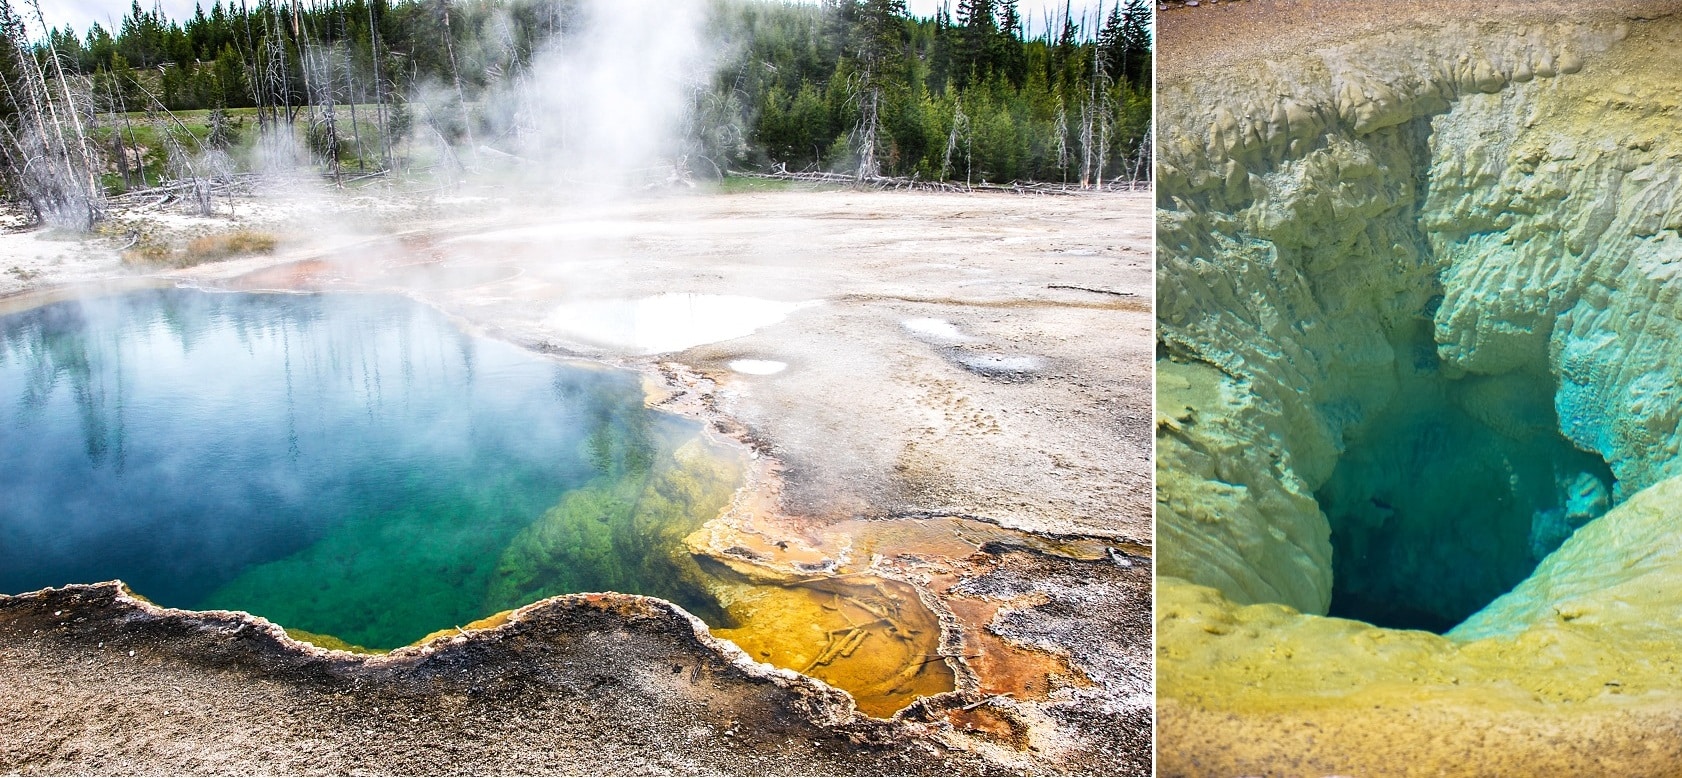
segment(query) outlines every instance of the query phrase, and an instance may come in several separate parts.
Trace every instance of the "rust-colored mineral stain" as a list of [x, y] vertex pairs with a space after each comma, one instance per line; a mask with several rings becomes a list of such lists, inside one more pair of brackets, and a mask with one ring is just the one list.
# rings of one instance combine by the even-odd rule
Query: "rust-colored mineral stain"
[[278, 290], [307, 291], [387, 289], [394, 290], [463, 289], [510, 280], [522, 274], [522, 268], [511, 265], [455, 265], [439, 260], [397, 263], [371, 257], [359, 260], [307, 259], [258, 270], [230, 279], [223, 284], [226, 288], [242, 291]]
[[755, 659], [806, 673], [851, 693], [862, 713], [886, 718], [919, 698], [954, 690], [954, 674], [939, 653], [941, 627], [935, 615], [923, 606], [910, 585], [871, 576], [850, 576], [784, 586], [743, 585], [727, 590], [727, 610], [743, 627], [714, 630], [714, 634], [734, 642]]
[[[862, 711], [884, 717], [920, 697], [953, 690], [955, 675], [947, 662], [960, 662], [975, 674], [982, 695], [1007, 695], [1016, 700], [1043, 700], [1058, 688], [1091, 683], [1065, 657], [1009, 641], [990, 628], [1001, 609], [1033, 604], [952, 591], [960, 581], [985, 574], [999, 558], [982, 550], [994, 544], [1078, 559], [1105, 559], [1115, 541], [1091, 537], [1046, 537], [967, 518], [948, 516], [815, 522], [777, 513], [774, 503], [749, 503], [688, 540], [692, 551], [713, 557], [746, 579], [785, 585], [742, 586], [731, 594], [727, 607], [742, 627], [714, 632], [732, 640], [757, 659], [811, 674], [854, 694]], [[916, 580], [924, 595], [950, 612], [961, 635], [959, 650], [940, 655], [940, 625], [908, 580]], [[963, 722], [1008, 743], [1018, 740], [1014, 725], [992, 714], [968, 712]], [[854, 603], [879, 603], [885, 595], [889, 601], [912, 604], [885, 616]]]
[[961, 729], [984, 735], [992, 739], [1009, 745], [1020, 750], [1027, 747], [1029, 728], [1010, 712], [999, 710], [985, 704], [974, 708], [956, 708], [946, 712], [945, 717], [948, 722]]
[[824, 535], [851, 538], [852, 560], [868, 562], [872, 557], [917, 556], [927, 558], [964, 559], [990, 543], [1026, 548], [1074, 559], [1094, 560], [1105, 558], [1107, 542], [1096, 538], [1080, 537], [1057, 538], [1040, 536], [986, 522], [954, 516], [908, 519], [855, 519], [839, 522], [824, 528]]
[[296, 261], [261, 269], [232, 278], [222, 283], [223, 288], [239, 291], [285, 290], [290, 291], [322, 291], [360, 288], [387, 271], [385, 264], [376, 260], [359, 261], [346, 259], [326, 259], [319, 258]]
[[945, 601], [963, 627], [965, 659], [980, 681], [980, 693], [987, 695], [1008, 694], [1016, 700], [1044, 700], [1057, 686], [1076, 685], [1084, 686], [1089, 683], [1064, 658], [1048, 652], [1015, 645], [1000, 637], [987, 628], [1001, 607], [999, 603], [967, 598], [951, 598]]

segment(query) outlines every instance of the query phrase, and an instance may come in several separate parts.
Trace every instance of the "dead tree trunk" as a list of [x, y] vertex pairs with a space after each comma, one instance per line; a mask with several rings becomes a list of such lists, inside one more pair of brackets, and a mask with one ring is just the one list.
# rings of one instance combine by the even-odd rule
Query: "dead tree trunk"
[[1137, 184], [1141, 180], [1141, 172], [1148, 177], [1151, 173], [1151, 167], [1146, 163], [1151, 153], [1154, 127], [1147, 129], [1145, 134], [1136, 153], [1131, 179], [1132, 184]]
[[450, 0], [438, 0], [444, 23], [444, 39], [449, 60], [460, 112], [463, 132], [465, 133], [470, 153], [476, 154], [477, 147], [465, 98], [465, 94], [453, 43], [449, 5]]
[[970, 124], [969, 119], [962, 109], [961, 103], [955, 100], [953, 123], [949, 134], [939, 178], [944, 181], [951, 175], [953, 155], [957, 152], [960, 139], [965, 142], [966, 170], [966, 186], [970, 183], [969, 145], [970, 137]]
[[864, 73], [859, 97], [860, 117], [858, 128], [859, 164], [856, 177], [859, 182], [875, 178], [880, 175], [877, 153], [879, 126], [879, 106], [881, 94], [881, 89], [872, 83], [868, 68]]
[[336, 103], [336, 80], [331, 62], [332, 49], [321, 46], [311, 46], [306, 50], [305, 63], [306, 81], [309, 85], [311, 104], [320, 108], [318, 121], [312, 117], [312, 125], [320, 127], [323, 140], [322, 152], [326, 158], [328, 170], [337, 186], [342, 186], [342, 172], [340, 164], [340, 141], [337, 124]]
[[[73, 159], [66, 147], [66, 159], [73, 169], [80, 167], [79, 172], [86, 183], [87, 227], [91, 228], [98, 215], [102, 191], [90, 150], [87, 134], [84, 130], [75, 100], [70, 91], [70, 83], [63, 70], [61, 56], [56, 47], [49, 47], [49, 58], [53, 66], [63, 99], [65, 112], [69, 115], [76, 143], [76, 153]], [[30, 0], [42, 30], [50, 29], [46, 24], [39, 0]], [[54, 123], [58, 123], [58, 116], [54, 112]], [[59, 143], [65, 144], [61, 134]], [[40, 75], [45, 81], [45, 73]]]
[[[124, 128], [129, 135], [129, 145], [135, 154], [135, 160], [136, 174], [142, 187], [148, 185], [145, 173], [145, 161], [140, 151], [140, 147], [126, 103], [124, 90], [116, 86], [116, 74], [113, 74], [113, 86], [123, 119]], [[124, 76], [129, 76], [125, 72]]]
[[[48, 64], [37, 59], [25, 24], [6, 0], [0, 0], [0, 36], [4, 37], [4, 53], [12, 58], [16, 77], [3, 83], [15, 111], [13, 125], [7, 124], [4, 141], [9, 191], [22, 196], [39, 218], [59, 226], [90, 230], [102, 212], [103, 190], [99, 183], [94, 149], [90, 145], [81, 115], [84, 102], [92, 101], [91, 87], [84, 96], [79, 86], [72, 92], [72, 79], [64, 72], [57, 47], [47, 47]], [[37, 1], [31, 3], [38, 21], [44, 18]], [[56, 74], [57, 88], [47, 77], [48, 66]]]
[[[144, 93], [149, 101], [147, 115], [156, 135], [161, 138], [165, 148], [167, 162], [178, 180], [184, 180], [192, 189], [200, 216], [213, 215], [213, 182], [200, 167], [208, 167], [207, 150], [180, 118], [170, 111], [157, 96], [136, 81], [134, 85]], [[179, 136], [183, 136], [197, 146], [197, 153], [189, 153]]]
[[1095, 185], [1099, 190], [1103, 187], [1109, 142], [1110, 116], [1112, 109], [1110, 102], [1110, 84], [1108, 75], [1101, 65], [1099, 51], [1095, 46], [1093, 60], [1093, 90], [1097, 97], [1096, 105], [1097, 123], [1097, 156], [1095, 170]]
[[125, 123], [127, 122], [126, 111], [119, 111], [120, 101], [118, 91], [115, 87], [117, 77], [113, 72], [106, 83], [107, 89], [106, 101], [109, 112], [113, 114], [112, 139], [112, 151], [125, 190], [134, 188], [121, 128], [116, 125], [116, 116], [121, 114]]
[[1094, 88], [1082, 107], [1081, 143], [1083, 156], [1080, 180], [1081, 189], [1089, 188], [1091, 182], [1095, 137], [1094, 126], [1096, 110], [1095, 80]]
[[373, 9], [374, 4], [371, 0], [367, 5], [369, 27], [372, 73], [377, 111], [377, 118], [382, 146], [382, 165], [389, 170], [393, 169], [392, 146], [389, 130], [389, 118], [385, 104], [384, 85], [381, 78], [379, 40], [377, 24]]
[[1053, 131], [1056, 136], [1057, 152], [1057, 162], [1063, 184], [1068, 185], [1068, 168], [1070, 161], [1068, 138], [1067, 110], [1063, 99], [1059, 95], [1056, 108], [1057, 116]]
[[365, 153], [358, 119], [356, 86], [353, 73], [353, 56], [350, 48], [347, 43], [344, 48], [343, 63], [343, 70], [345, 78], [346, 95], [351, 117], [353, 137], [355, 141], [358, 169], [362, 172], [366, 171]]

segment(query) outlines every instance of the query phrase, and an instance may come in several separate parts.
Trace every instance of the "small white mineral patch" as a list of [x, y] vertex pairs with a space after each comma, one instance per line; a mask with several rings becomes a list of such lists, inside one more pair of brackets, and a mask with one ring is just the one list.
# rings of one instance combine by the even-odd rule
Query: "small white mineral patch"
[[788, 366], [784, 362], [772, 360], [738, 359], [728, 363], [729, 368], [738, 373], [757, 376], [772, 375], [783, 371]]
[[913, 334], [927, 340], [946, 343], [958, 343], [972, 340], [968, 335], [951, 323], [943, 319], [935, 318], [914, 318], [903, 321], [903, 326]]
[[990, 354], [963, 354], [956, 357], [956, 361], [968, 369], [985, 373], [1030, 373], [1037, 372], [1043, 368], [1044, 362], [1039, 357]]
[[577, 301], [560, 306], [544, 321], [548, 327], [575, 339], [646, 355], [682, 351], [691, 347], [748, 336], [761, 328], [781, 321], [794, 311], [815, 305], [820, 301], [784, 302], [744, 296], [668, 293], [643, 298]]

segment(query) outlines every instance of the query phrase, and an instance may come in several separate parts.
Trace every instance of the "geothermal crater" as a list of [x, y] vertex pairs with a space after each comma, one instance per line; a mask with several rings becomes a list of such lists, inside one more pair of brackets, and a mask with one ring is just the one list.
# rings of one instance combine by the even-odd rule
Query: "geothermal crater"
[[[742, 482], [745, 457], [694, 421], [648, 407], [636, 373], [548, 358], [462, 331], [432, 309], [396, 296], [155, 290], [55, 303], [0, 319], [0, 392], [11, 398], [0, 462], [6, 566], [0, 584], [6, 594], [117, 578], [153, 602], [169, 607], [250, 612], [280, 624], [297, 640], [357, 652], [384, 651], [504, 618], [500, 614], [554, 595], [587, 592], [639, 593], [670, 600], [762, 658], [827, 680], [851, 692], [861, 710], [886, 718], [918, 698], [953, 691], [953, 675], [942, 654], [942, 625], [910, 588], [849, 565], [846, 578], [834, 578], [838, 564], [816, 553], [805, 580], [768, 585], [771, 576], [734, 572], [730, 558], [765, 561], [789, 543], [755, 552], [734, 544], [722, 560], [683, 540], [723, 511]], [[658, 340], [743, 334], [739, 315], [706, 328], [663, 310], [646, 322], [608, 305], [605, 325], [583, 318], [586, 333], [606, 329]], [[620, 345], [640, 351], [648, 343], [630, 337]], [[928, 546], [887, 540], [887, 550]]]
[[[1174, 9], [1163, 16], [1162, 148], [1159, 192], [1158, 523], [1163, 538], [1158, 632], [1163, 764], [1169, 773], [1305, 771], [1481, 770], [1449, 755], [1471, 742], [1526, 768], [1651, 771], [1657, 754], [1561, 753], [1557, 722], [1575, 721], [1567, 741], [1604, 743], [1668, 717], [1678, 689], [1660, 646], [1674, 639], [1675, 573], [1657, 566], [1650, 534], [1681, 518], [1666, 502], [1682, 473], [1676, 338], [1682, 331], [1676, 268], [1682, 267], [1682, 127], [1674, 83], [1682, 23], [1664, 3], [1521, 3], [1381, 8], [1331, 1]], [[1259, 24], [1288, 33], [1265, 44], [1253, 38]], [[1311, 727], [1328, 727], [1311, 746], [1298, 738]]]

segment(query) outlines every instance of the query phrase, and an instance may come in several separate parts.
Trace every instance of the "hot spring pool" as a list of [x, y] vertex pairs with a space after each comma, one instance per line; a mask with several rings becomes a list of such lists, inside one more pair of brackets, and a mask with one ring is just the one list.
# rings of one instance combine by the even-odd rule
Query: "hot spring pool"
[[0, 575], [0, 593], [121, 578], [138, 593], [167, 607], [246, 610], [323, 641], [383, 650], [557, 593], [608, 590], [653, 595], [674, 601], [714, 624], [728, 624], [680, 539], [720, 511], [741, 478], [739, 462], [702, 438], [699, 424], [648, 410], [636, 375], [546, 360], [511, 345], [465, 334], [434, 310], [399, 297], [237, 294], [163, 290], [57, 303], [0, 318]]

